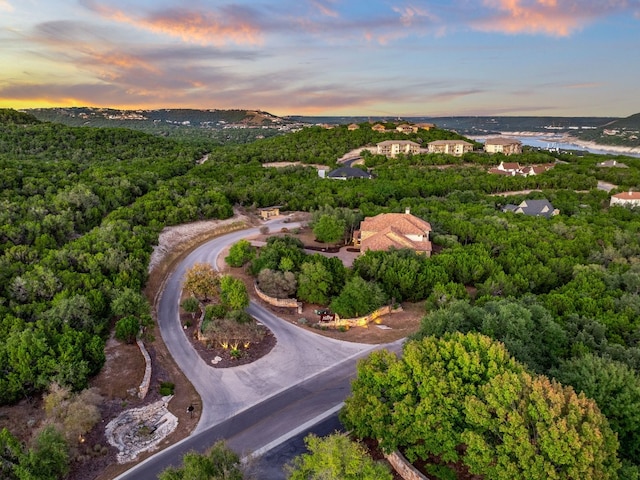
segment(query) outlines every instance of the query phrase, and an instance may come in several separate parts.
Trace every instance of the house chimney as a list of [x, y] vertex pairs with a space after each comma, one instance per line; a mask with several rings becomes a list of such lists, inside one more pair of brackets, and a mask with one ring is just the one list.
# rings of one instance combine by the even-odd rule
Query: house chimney
[[410, 214], [410, 207], [406, 207], [405, 210], [405, 214], [408, 214], [406, 215]]

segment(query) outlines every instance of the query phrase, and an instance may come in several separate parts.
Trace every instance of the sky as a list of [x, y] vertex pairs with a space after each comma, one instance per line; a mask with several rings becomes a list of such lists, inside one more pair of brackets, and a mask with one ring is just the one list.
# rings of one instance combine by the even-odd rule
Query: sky
[[640, 112], [640, 0], [222, 0], [0, 0], [0, 108], [88, 106], [130, 109], [180, 108], [264, 110], [276, 115], [419, 116], [504, 115], [625, 117]]

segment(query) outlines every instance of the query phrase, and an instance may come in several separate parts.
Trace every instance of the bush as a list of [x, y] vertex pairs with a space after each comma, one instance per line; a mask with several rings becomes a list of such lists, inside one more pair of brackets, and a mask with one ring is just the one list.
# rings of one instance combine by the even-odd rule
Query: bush
[[166, 396], [173, 395], [175, 390], [175, 384], [171, 382], [165, 381], [166, 382], [161, 382], [159, 390], [160, 395], [162, 396]]
[[115, 338], [126, 343], [134, 343], [140, 330], [140, 323], [137, 317], [131, 316], [121, 318], [116, 324], [115, 329]]

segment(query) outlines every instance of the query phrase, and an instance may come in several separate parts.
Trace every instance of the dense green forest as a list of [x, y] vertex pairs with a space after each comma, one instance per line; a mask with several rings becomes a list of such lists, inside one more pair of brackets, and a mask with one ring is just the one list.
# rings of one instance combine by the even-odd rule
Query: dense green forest
[[[597, 180], [612, 182], [624, 191], [640, 185], [640, 160], [624, 158], [629, 169], [598, 169], [599, 156], [556, 155], [562, 162], [541, 176], [507, 177], [486, 174], [486, 168], [506, 158], [469, 152], [462, 159], [440, 155], [402, 156], [391, 160], [373, 155], [365, 157], [375, 176], [373, 180], [336, 181], [319, 177], [314, 167], [299, 165], [279, 169], [262, 167], [263, 162], [280, 161], [332, 164], [347, 151], [392, 138], [407, 138], [422, 142], [458, 136], [440, 129], [407, 136], [396, 133], [379, 134], [365, 127], [350, 132], [343, 126], [328, 130], [318, 127], [242, 145], [178, 141], [125, 129], [102, 129], [45, 123], [14, 111], [0, 111], [0, 281], [0, 403], [11, 403], [43, 392], [53, 381], [80, 391], [104, 363], [104, 342], [114, 322], [123, 317], [143, 317], [149, 313], [140, 292], [146, 281], [149, 256], [163, 226], [201, 219], [231, 217], [234, 205], [253, 207], [280, 205], [289, 210], [336, 212], [346, 222], [345, 211], [356, 209], [361, 216], [410, 210], [431, 223], [438, 253], [429, 258], [402, 251], [366, 253], [348, 270], [315, 256], [305, 256], [294, 242], [273, 242], [252, 261], [252, 269], [294, 274], [303, 294], [314, 297], [315, 278], [329, 279], [330, 288], [321, 293], [329, 304], [348, 306], [354, 299], [343, 292], [362, 292], [365, 284], [380, 301], [427, 301], [427, 310], [420, 336], [445, 336], [454, 331], [478, 332], [504, 342], [508, 351], [532, 373], [549, 375], [585, 391], [596, 400], [620, 439], [619, 455], [628, 470], [638, 461], [640, 388], [640, 324], [640, 211], [609, 206], [609, 193], [596, 189]], [[501, 206], [527, 198], [548, 198], [561, 213], [550, 220], [501, 212]], [[629, 407], [619, 408], [599, 379], [582, 386], [582, 370], [624, 375]], [[550, 153], [526, 152], [517, 159], [522, 164], [555, 162]], [[542, 190], [504, 198], [496, 193], [524, 190]]]

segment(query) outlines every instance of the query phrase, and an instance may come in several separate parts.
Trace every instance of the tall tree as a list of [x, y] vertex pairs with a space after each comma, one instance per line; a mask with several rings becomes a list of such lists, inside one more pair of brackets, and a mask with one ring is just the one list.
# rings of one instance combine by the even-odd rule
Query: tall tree
[[483, 335], [453, 333], [440, 338], [430, 337], [406, 343], [401, 358], [387, 352], [375, 352], [358, 365], [358, 375], [352, 386], [352, 395], [346, 400], [343, 418], [347, 427], [352, 428], [359, 437], [379, 438], [382, 449], [389, 452], [401, 447], [410, 460], [426, 459], [431, 455], [439, 455], [445, 461], [455, 461], [459, 459], [459, 446], [462, 442], [461, 436], [465, 429], [464, 413], [461, 408], [467, 396], [477, 393], [478, 389], [499, 374], [508, 371], [521, 372], [523, 367], [513, 360], [502, 344], [495, 342]]
[[322, 215], [313, 227], [313, 233], [318, 241], [324, 243], [336, 243], [344, 237], [346, 225], [344, 221], [329, 215]]
[[22, 456], [19, 464], [15, 469], [17, 476], [20, 480], [58, 480], [66, 475], [69, 469], [69, 461], [68, 446], [62, 434], [54, 426], [47, 426], [35, 436], [32, 447]]
[[255, 258], [255, 249], [248, 240], [242, 239], [230, 247], [229, 253], [227, 257], [225, 257], [225, 262], [232, 267], [241, 267]]
[[617, 433], [620, 444], [620, 453], [622, 458], [640, 464], [640, 376], [625, 364], [605, 358], [591, 354], [561, 362], [559, 366], [552, 371], [552, 375], [561, 383], [573, 386], [577, 392], [582, 392], [588, 397], [596, 401], [600, 409], [607, 417], [613, 431]]
[[214, 269], [212, 265], [208, 263], [196, 263], [184, 274], [183, 284], [183, 288], [197, 298], [205, 301], [215, 297], [218, 293], [219, 281], [218, 273]]
[[374, 311], [384, 305], [387, 299], [385, 294], [379, 285], [374, 282], [368, 282], [357, 276], [353, 276], [345, 285], [342, 291], [331, 303], [331, 309], [344, 318], [351, 318], [366, 315]]
[[606, 418], [599, 410], [594, 401], [587, 398], [583, 394], [577, 395], [571, 387], [566, 387], [543, 376], [533, 377], [525, 372], [506, 372], [493, 378], [474, 395], [467, 397], [464, 405], [467, 427], [462, 436], [466, 449], [464, 461], [472, 473], [498, 480], [509, 480], [516, 478], [527, 480], [550, 479], [616, 479], [621, 464], [617, 456], [618, 441]]
[[298, 283], [297, 298], [304, 301], [321, 305], [327, 305], [329, 301], [329, 295], [332, 279], [331, 273], [326, 268], [323, 263], [317, 262], [306, 262], [301, 265], [301, 271], [298, 277]]
[[223, 275], [220, 279], [220, 297], [222, 304], [233, 310], [241, 310], [249, 306], [249, 297], [246, 286], [242, 280], [229, 275]]

